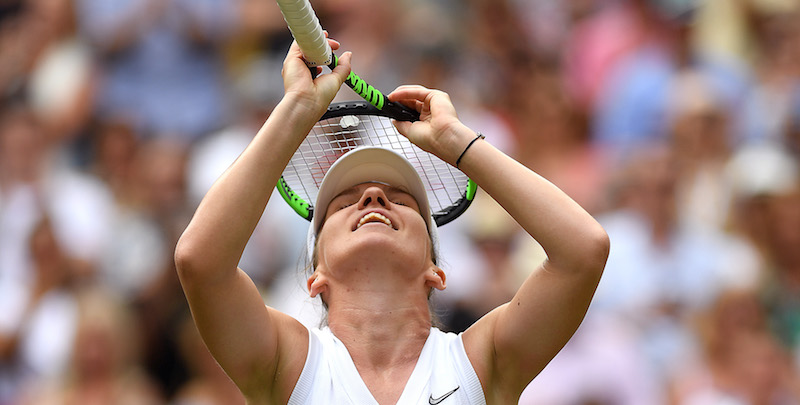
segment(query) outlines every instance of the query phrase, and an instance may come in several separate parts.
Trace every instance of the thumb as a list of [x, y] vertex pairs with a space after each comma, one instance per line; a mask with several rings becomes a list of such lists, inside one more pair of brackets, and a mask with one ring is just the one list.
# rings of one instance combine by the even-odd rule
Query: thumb
[[350, 53], [348, 52], [338, 59], [337, 66], [332, 70], [330, 74], [322, 75], [318, 77], [314, 80], [315, 84], [320, 92], [322, 98], [327, 106], [336, 95], [342, 85], [350, 72]]
[[392, 122], [395, 127], [403, 136], [408, 137], [409, 132], [411, 126], [413, 122], [409, 121], [392, 120]]
[[333, 69], [331, 73], [337, 77], [342, 84], [346, 79], [351, 71], [351, 66], [352, 52], [348, 51], [343, 54], [338, 60], [337, 66]]

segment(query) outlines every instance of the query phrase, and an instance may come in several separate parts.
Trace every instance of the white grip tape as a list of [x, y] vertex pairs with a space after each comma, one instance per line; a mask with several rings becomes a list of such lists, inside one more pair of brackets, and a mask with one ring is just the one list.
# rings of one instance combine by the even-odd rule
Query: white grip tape
[[303, 53], [307, 65], [311, 67], [316, 66], [329, 65], [332, 61], [332, 51], [316, 15], [311, 6], [309, 0], [276, 0], [286, 22], [293, 36]]

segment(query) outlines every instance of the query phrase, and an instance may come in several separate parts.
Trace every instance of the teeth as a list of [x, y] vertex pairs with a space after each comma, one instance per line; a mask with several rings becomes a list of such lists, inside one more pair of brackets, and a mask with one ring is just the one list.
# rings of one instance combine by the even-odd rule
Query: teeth
[[357, 226], [356, 229], [360, 228], [363, 225], [369, 222], [381, 222], [391, 227], [392, 223], [388, 218], [376, 212], [372, 212], [362, 217]]

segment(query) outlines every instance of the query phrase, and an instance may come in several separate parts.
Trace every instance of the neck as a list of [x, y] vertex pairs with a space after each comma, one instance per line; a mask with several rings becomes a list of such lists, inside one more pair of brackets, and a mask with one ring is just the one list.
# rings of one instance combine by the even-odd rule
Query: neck
[[415, 362], [430, 332], [431, 320], [425, 291], [420, 286], [403, 288], [400, 284], [387, 284], [385, 288], [375, 288], [376, 286], [349, 287], [339, 289], [347, 293], [336, 295], [336, 285], [330, 286], [329, 313], [328, 317], [330, 329], [346, 346], [359, 369], [383, 369], [410, 361]]

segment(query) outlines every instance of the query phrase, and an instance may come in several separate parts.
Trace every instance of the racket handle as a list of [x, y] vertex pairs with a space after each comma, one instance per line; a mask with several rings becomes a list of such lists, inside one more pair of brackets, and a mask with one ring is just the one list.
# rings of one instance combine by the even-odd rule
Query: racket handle
[[310, 67], [330, 65], [333, 61], [333, 54], [329, 44], [324, 34], [318, 19], [308, 0], [276, 0], [283, 16], [293, 36], [303, 53], [306, 64]]
[[[329, 66], [332, 70], [339, 63], [332, 51], [316, 15], [308, 0], [276, 0], [283, 16], [294, 38], [300, 47], [307, 65], [311, 68], [312, 77], [316, 75], [316, 66]], [[344, 82], [366, 100], [379, 109], [391, 114], [396, 120], [415, 121], [420, 116], [417, 112], [402, 105], [388, 101], [382, 93], [367, 83], [352, 71]]]

